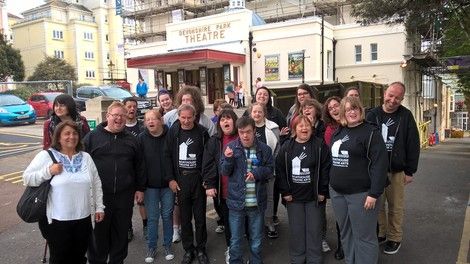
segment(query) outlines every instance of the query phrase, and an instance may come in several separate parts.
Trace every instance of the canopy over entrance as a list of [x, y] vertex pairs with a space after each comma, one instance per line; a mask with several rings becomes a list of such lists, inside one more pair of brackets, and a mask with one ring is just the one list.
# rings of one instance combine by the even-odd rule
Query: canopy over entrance
[[245, 55], [208, 49], [203, 49], [201, 50], [196, 50], [179, 52], [157, 55], [133, 58], [127, 59], [127, 66], [130, 68], [148, 68], [153, 69], [158, 68], [158, 70], [168, 71], [174, 71], [178, 69], [196, 69], [200, 67], [220, 67], [224, 64], [229, 64], [234, 63], [241, 64], [245, 64]]

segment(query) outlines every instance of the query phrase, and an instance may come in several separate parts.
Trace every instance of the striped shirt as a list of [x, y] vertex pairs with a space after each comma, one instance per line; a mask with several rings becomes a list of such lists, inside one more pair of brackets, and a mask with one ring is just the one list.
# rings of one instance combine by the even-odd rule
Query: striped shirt
[[[249, 180], [245, 181], [246, 186], [245, 203], [245, 207], [253, 207], [257, 206], [256, 189], [256, 185], [255, 180]], [[245, 149], [245, 155], [247, 158], [246, 163], [247, 161], [247, 173], [252, 171], [259, 165], [259, 161], [257, 158], [256, 153], [256, 149], [253, 147], [249, 149]]]

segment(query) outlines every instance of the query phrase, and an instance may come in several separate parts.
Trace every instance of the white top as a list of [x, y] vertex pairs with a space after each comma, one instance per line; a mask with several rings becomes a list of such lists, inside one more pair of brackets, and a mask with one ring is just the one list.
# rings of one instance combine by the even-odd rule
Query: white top
[[[85, 208], [87, 204], [89, 208], [88, 213], [84, 216], [91, 214], [92, 222], [94, 227], [95, 212], [104, 212], [103, 197], [100, 179], [95, 165], [90, 155], [85, 152], [81, 152], [73, 157], [71, 161], [69, 159], [65, 160], [59, 152], [52, 150], [56, 159], [64, 165], [64, 172], [55, 176], [51, 182], [52, 186], [48, 198], [46, 208], [46, 214], [49, 223], [52, 223], [53, 210], [56, 210], [56, 204], [62, 199], [69, 199], [69, 204], [74, 197], [78, 197], [78, 192], [82, 192], [79, 196], [84, 197], [87, 193], [89, 198], [84, 201], [78, 201], [74, 208]], [[48, 168], [54, 163], [46, 150], [41, 150], [34, 158], [23, 173], [23, 179], [24, 185], [31, 186], [38, 186], [43, 182], [49, 180], [52, 176]], [[83, 193], [83, 187], [79, 190], [67, 186], [68, 191], [63, 191], [61, 196], [52, 197], [54, 185], [59, 186], [61, 181], [56, 182], [56, 178], [62, 177], [66, 172], [74, 175], [83, 171], [84, 175], [89, 176], [88, 186], [89, 192]], [[81, 154], [81, 160], [74, 158]], [[78, 214], [83, 214], [85, 209], [83, 211]]]
[[82, 161], [83, 156], [82, 152], [72, 156], [72, 159], [65, 155], [54, 151], [54, 154], [59, 162], [63, 164], [63, 172], [55, 176], [51, 181], [50, 198], [52, 200], [51, 217], [53, 219], [64, 221], [83, 219], [91, 214], [90, 207], [90, 187], [91, 183], [90, 170]]

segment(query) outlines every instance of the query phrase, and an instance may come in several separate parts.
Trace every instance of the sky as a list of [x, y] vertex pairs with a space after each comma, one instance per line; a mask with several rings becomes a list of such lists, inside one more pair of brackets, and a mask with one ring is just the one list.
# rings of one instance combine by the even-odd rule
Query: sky
[[17, 15], [21, 15], [21, 12], [39, 6], [45, 2], [42, 0], [6, 0], [7, 7], [7, 11], [10, 13]]

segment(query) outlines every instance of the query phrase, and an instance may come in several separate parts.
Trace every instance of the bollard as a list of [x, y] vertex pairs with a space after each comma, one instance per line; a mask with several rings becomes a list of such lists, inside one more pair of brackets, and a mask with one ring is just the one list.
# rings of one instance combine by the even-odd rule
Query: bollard
[[434, 140], [436, 145], [439, 144], [439, 134], [440, 133], [436, 132], [434, 134]]

